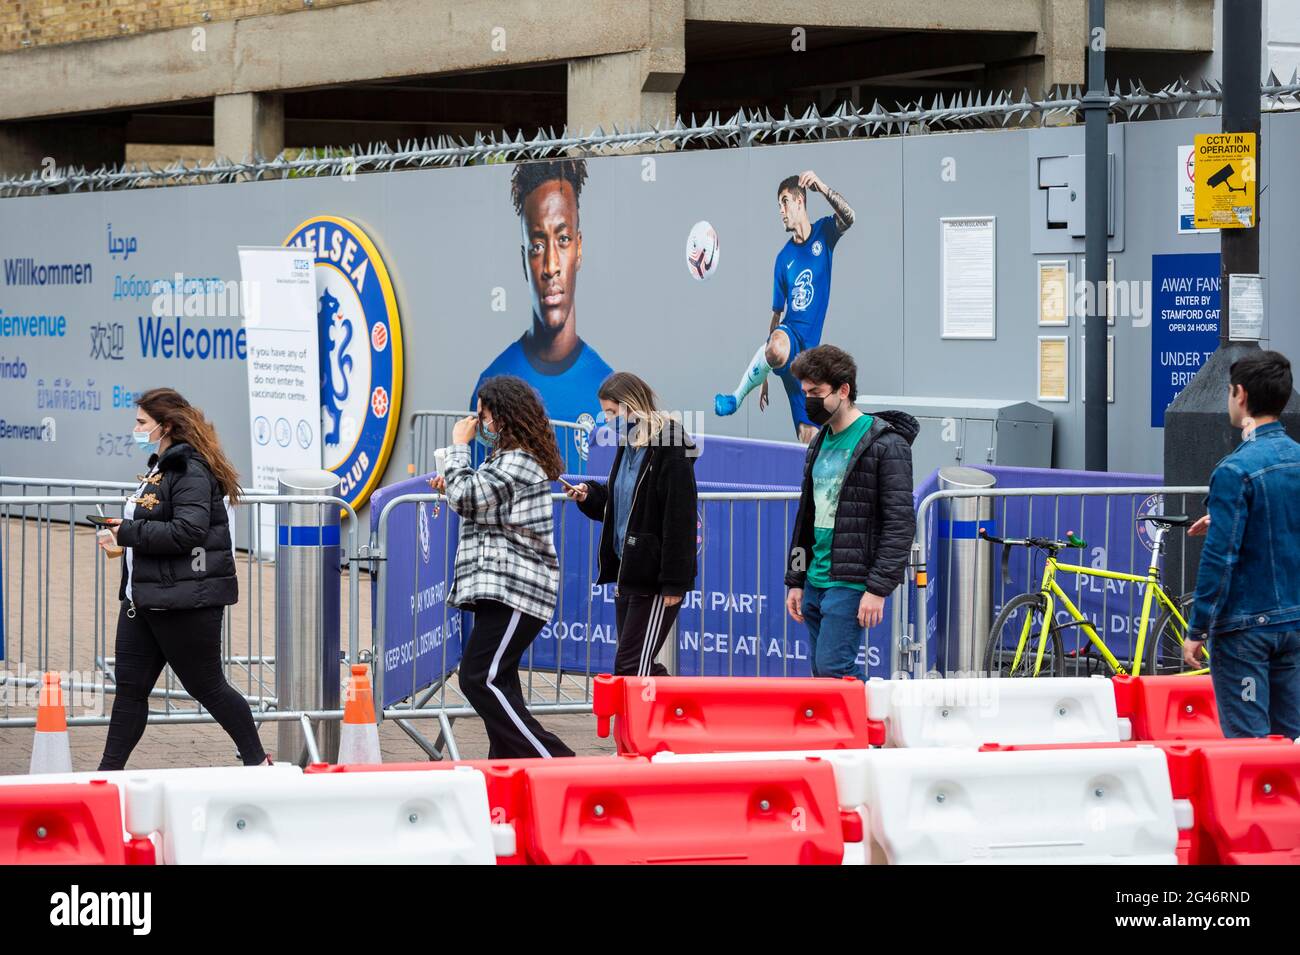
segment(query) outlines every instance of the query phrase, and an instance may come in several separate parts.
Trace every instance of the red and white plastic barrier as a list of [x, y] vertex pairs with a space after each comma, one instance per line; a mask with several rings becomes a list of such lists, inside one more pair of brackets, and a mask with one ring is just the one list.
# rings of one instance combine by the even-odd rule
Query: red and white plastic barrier
[[[828, 765], [834, 769], [841, 811], [859, 811], [865, 823], [865, 843], [857, 857], [876, 864], [1085, 863], [1175, 864], [1178, 838], [1175, 804], [1163, 758], [1157, 750], [1118, 747], [1107, 749], [997, 753], [935, 748], [842, 751], [656, 755], [654, 762], [670, 764], [756, 760], [797, 761]], [[854, 847], [846, 846], [845, 861], [855, 856]]]
[[1216, 861], [1222, 864], [1300, 864], [1300, 748], [1294, 745], [1277, 747], [1227, 745], [1201, 747], [1193, 759], [1204, 787], [1196, 804], [1199, 811], [1198, 826], [1206, 837], [1206, 862]]
[[657, 752], [715, 752], [772, 749], [819, 749], [862, 748], [883, 742], [883, 727], [869, 721], [861, 681], [851, 678], [840, 680], [806, 678], [622, 677], [599, 675], [594, 681], [593, 708], [598, 720], [597, 735], [606, 739], [613, 732], [619, 752], [649, 756]]
[[[193, 767], [139, 770], [103, 771], [88, 771], [26, 775], [0, 775], [0, 790], [6, 787], [46, 784], [85, 784], [99, 781], [113, 784], [120, 797], [124, 790], [127, 779], [160, 780], [192, 778], [202, 781], [230, 774], [263, 773], [270, 772], [300, 774], [301, 770], [293, 763], [278, 763], [273, 766]], [[129, 841], [133, 836], [127, 824], [127, 808], [125, 800], [119, 800], [122, 838]]]
[[1292, 751], [1300, 752], [1289, 738], [1275, 736], [1261, 739], [1228, 739], [1137, 741], [1051, 745], [1013, 745], [985, 744], [982, 751], [1027, 751], [1146, 747], [1161, 750], [1166, 759], [1179, 830], [1178, 857], [1180, 864], [1219, 864], [1222, 860], [1213, 840], [1205, 828], [1206, 806], [1207, 768], [1196, 759], [1202, 750], [1230, 747], [1239, 749], [1265, 746], [1283, 749], [1267, 756], [1267, 762], [1285, 763]]
[[[525, 790], [525, 770], [547, 762], [537, 758], [499, 760], [478, 760], [377, 764], [309, 764], [304, 771], [307, 775], [349, 773], [443, 771], [462, 766], [480, 771], [485, 777], [489, 804], [499, 865], [515, 865], [528, 863], [517, 834], [525, 829], [528, 819], [528, 802]], [[628, 760], [646, 762], [642, 756], [588, 756], [562, 759], [565, 765], [597, 764], [602, 765]]]
[[121, 818], [122, 806], [117, 786], [101, 780], [93, 783], [44, 782], [0, 787], [0, 865], [26, 864], [47, 865], [56, 864], [97, 865], [154, 864], [154, 846], [146, 839], [124, 839]]
[[1008, 743], [1052, 743], [1117, 741], [1121, 739], [1114, 694], [1106, 678], [1017, 679], [991, 678], [870, 680], [866, 685], [869, 718], [885, 725], [885, 746], [908, 748], [945, 747], [976, 747], [991, 740]]
[[314, 775], [252, 772], [206, 779], [126, 780], [125, 792], [129, 826], [136, 832], [158, 832], [164, 864], [346, 864], [350, 863], [433, 864], [494, 864], [496, 852], [484, 774], [464, 766], [445, 773], [409, 772]]
[[500, 844], [512, 847], [512, 852], [499, 851], [498, 864], [615, 864], [716, 862], [763, 864], [839, 864], [845, 852], [845, 838], [861, 840], [858, 817], [845, 820], [837, 805], [834, 774], [828, 766], [799, 763], [656, 767], [641, 756], [506, 760], [376, 766], [309, 766], [307, 775], [365, 774], [468, 767], [481, 771], [486, 778], [493, 823], [512, 834]]
[[844, 838], [833, 770], [826, 762], [788, 761], [662, 765], [632, 761], [575, 765], [569, 760], [550, 760], [524, 772], [529, 822], [524, 837], [528, 859], [539, 864], [709, 863], [839, 865], [844, 855]]
[[1130, 739], [1139, 740], [1224, 739], [1220, 726], [1212, 683], [1210, 676], [1151, 676], [1135, 677], [1120, 675], [1111, 679], [1119, 719], [1128, 721], [1131, 731]]

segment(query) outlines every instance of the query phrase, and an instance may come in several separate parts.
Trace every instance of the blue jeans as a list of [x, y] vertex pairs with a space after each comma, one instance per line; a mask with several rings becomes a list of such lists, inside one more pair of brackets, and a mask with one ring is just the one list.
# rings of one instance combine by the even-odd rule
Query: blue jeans
[[1271, 734], [1279, 734], [1293, 739], [1300, 735], [1300, 631], [1259, 632], [1247, 630], [1209, 639], [1211, 672], [1220, 724], [1225, 737], [1261, 737]]
[[846, 587], [821, 588], [809, 585], [803, 589], [803, 613], [811, 642], [811, 663], [813, 676], [822, 677], [852, 676], [862, 680], [866, 678], [857, 663], [858, 650], [864, 645], [865, 629], [858, 624], [857, 613], [862, 596], [862, 591]]

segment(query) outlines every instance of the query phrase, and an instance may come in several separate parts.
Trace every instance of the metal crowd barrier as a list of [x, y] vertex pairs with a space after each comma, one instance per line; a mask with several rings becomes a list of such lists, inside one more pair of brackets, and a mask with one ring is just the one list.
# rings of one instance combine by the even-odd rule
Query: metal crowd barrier
[[[1010, 558], [1018, 576], [1009, 587], [998, 566], [1000, 556], [991, 544], [987, 559], [992, 562], [993, 595], [990, 619], [977, 621], [975, 648], [957, 647], [950, 641], [959, 628], [951, 626], [936, 634], [933, 660], [927, 640], [930, 610], [940, 610], [949, 625], [959, 614], [974, 614], [973, 589], [963, 586], [953, 567], [954, 546], [947, 546], [947, 562], [938, 559], [944, 550], [941, 519], [936, 529], [935, 548], [931, 550], [931, 524], [936, 503], [954, 499], [974, 499], [992, 504], [991, 522], [995, 535], [1038, 536], [1059, 539], [1071, 530], [1087, 539], [1088, 549], [1058, 554], [1060, 563], [1096, 564], [1115, 571], [1145, 575], [1151, 552], [1136, 545], [1136, 527], [1141, 505], [1155, 494], [1164, 513], [1188, 513], [1190, 497], [1208, 493], [1205, 486], [1115, 486], [1083, 488], [1004, 488], [939, 490], [926, 496], [919, 505], [910, 579], [914, 587], [918, 570], [928, 576], [929, 586], [916, 591], [915, 628], [902, 636], [901, 650], [913, 658], [912, 673], [918, 676], [941, 670], [947, 675], [963, 675], [941, 665], [944, 659], [980, 658], [995, 614], [1008, 599], [1027, 589], [1036, 589], [1041, 581], [1043, 555], [1019, 549]], [[1100, 583], [1100, 600], [1089, 600], [1102, 622], [1097, 631], [1109, 643], [1116, 638], [1109, 625], [1117, 617], [1131, 624], [1140, 616], [1141, 598], [1138, 586], [1107, 586], [1101, 578], [1089, 578]], [[1195, 588], [1195, 566], [1188, 567], [1186, 533], [1168, 536], [1161, 582], [1174, 600]], [[1099, 592], [1079, 574], [1058, 575], [1057, 582], [1081, 608], [1086, 587], [1094, 597]], [[1096, 658], [1076, 655], [1067, 659], [1067, 676], [1096, 673]], [[1172, 581], [1166, 572], [1172, 555], [1181, 572]], [[946, 528], [951, 536], [956, 521]]]
[[[0, 477], [0, 489], [18, 488], [23, 493], [0, 497], [0, 626], [4, 652], [0, 656], [0, 728], [34, 726], [34, 717], [17, 713], [34, 710], [36, 693], [45, 670], [63, 671], [71, 705], [69, 722], [74, 725], [106, 725], [110, 717], [104, 697], [115, 693], [113, 651], [122, 565], [104, 554], [86, 517], [102, 508], [106, 516], [120, 516], [127, 499], [119, 492], [136, 489], [136, 484], [55, 479]], [[274, 546], [262, 547], [260, 509], [292, 502], [344, 510], [348, 567], [348, 613], [346, 663], [361, 659], [358, 643], [361, 596], [356, 513], [343, 500], [257, 493], [232, 510], [232, 529], [239, 572], [240, 602], [228, 609], [223, 622], [222, 658], [225, 677], [247, 699], [258, 722], [284, 718], [275, 714], [275, 562], [257, 555], [274, 552]], [[166, 668], [162, 684], [151, 692], [150, 723], [188, 723], [212, 721]], [[66, 494], [28, 493], [48, 487], [66, 489]]]
[[[452, 444], [452, 431], [455, 423], [467, 415], [469, 411], [441, 410], [418, 410], [411, 414], [410, 435], [411, 456], [407, 471], [412, 475], [427, 474], [434, 470], [434, 450]], [[575, 422], [551, 420], [567, 474], [585, 474], [591, 426]]]
[[[670, 674], [708, 673], [720, 675], [791, 675], [793, 658], [806, 660], [807, 632], [786, 614], [783, 579], [791, 529], [799, 497], [797, 492], [700, 493], [698, 541], [702, 556], [694, 591], [685, 596], [683, 608], [662, 655]], [[447, 500], [440, 494], [412, 493], [388, 500], [375, 522], [369, 554], [377, 573], [373, 609], [374, 687], [384, 718], [391, 719], [434, 760], [458, 753], [452, 725], [457, 718], [474, 715], [452, 679], [458, 659], [451, 656], [459, 612], [445, 603], [454, 571], [455, 528], [449, 518], [436, 523], [440, 539], [404, 547], [394, 535], [397, 508], [425, 508], [406, 532], [424, 534], [420, 525], [431, 514], [446, 516]], [[563, 494], [556, 494], [555, 536], [562, 574], [559, 602], [550, 624], [552, 652], [547, 652], [545, 629], [521, 660], [521, 689], [531, 710], [538, 713], [590, 713], [593, 678], [610, 670], [610, 661], [598, 662], [593, 657], [593, 607], [608, 598], [604, 588], [595, 586], [600, 525], [585, 518]], [[892, 597], [888, 618], [868, 638], [868, 663], [874, 646], [893, 674], [900, 664], [899, 648], [907, 619], [907, 587], [903, 584]], [[387, 671], [398, 667], [397, 647], [413, 647], [430, 635], [441, 635], [440, 645], [421, 673], [418, 650], [402, 654], [403, 682], [400, 689], [386, 685]], [[779, 661], [773, 665], [770, 654], [752, 653], [752, 666], [734, 651], [738, 622], [751, 643], [778, 650]], [[577, 625], [586, 635], [577, 655], [564, 653], [558, 628]], [[438, 738], [431, 741], [406, 721], [417, 714], [440, 721]], [[443, 599], [423, 620], [423, 598], [407, 597], [434, 592]], [[706, 637], [727, 638], [724, 669], [719, 669], [720, 644], [705, 648]], [[721, 563], [705, 544], [715, 539], [726, 542]], [[392, 620], [389, 587], [401, 588], [391, 603], [410, 619]], [[698, 619], [696, 633], [680, 629], [687, 618]], [[592, 533], [575, 534], [569, 524], [576, 521]], [[565, 551], [577, 547], [577, 557]]]
[[[380, 718], [394, 720], [431, 758], [458, 757], [453, 721], [474, 714], [452, 680], [456, 662], [449, 655], [460, 613], [444, 603], [452, 579], [456, 531], [445, 496], [409, 493], [385, 503], [368, 546], [360, 545], [355, 512], [338, 500], [261, 494], [241, 505], [236, 540], [240, 565], [240, 602], [226, 614], [223, 653], [226, 676], [248, 699], [258, 722], [300, 721], [310, 746], [314, 745], [312, 721], [342, 719], [341, 710], [287, 711], [275, 707], [274, 636], [267, 634], [266, 621], [274, 621], [274, 575], [261, 559], [259, 507], [291, 502], [344, 507], [347, 530], [349, 617], [346, 661], [371, 661]], [[0, 497], [0, 556], [5, 650], [0, 728], [34, 726], [34, 716], [13, 714], [12, 690], [35, 689], [44, 669], [70, 671], [71, 691], [112, 694], [111, 628], [119, 572], [95, 545], [93, 528], [78, 523], [98, 505], [117, 515], [122, 505], [121, 484], [0, 478], [0, 487], [19, 487], [22, 494]], [[805, 632], [785, 614], [783, 572], [798, 494], [791, 492], [705, 493], [700, 494], [698, 544], [702, 556], [695, 590], [687, 596], [679, 624], [691, 617], [699, 631], [671, 635], [665, 653], [669, 672], [727, 675], [788, 675]], [[929, 615], [940, 612], [946, 621], [974, 608], [958, 606], [959, 583], [939, 559], [942, 522], [932, 528], [936, 502], [954, 498], [988, 498], [998, 533], [1057, 537], [1080, 529], [1091, 540], [1079, 563], [1099, 558], [1111, 569], [1143, 574], [1149, 556], [1125, 536], [1151, 495], [1162, 495], [1164, 512], [1180, 512], [1203, 487], [1127, 487], [954, 490], [931, 493], [918, 506], [918, 529], [908, 579], [891, 597], [887, 620], [869, 636], [891, 674], [925, 675], [954, 650], [943, 631], [927, 646]], [[590, 712], [594, 676], [610, 667], [595, 658], [592, 626], [597, 602], [611, 599], [595, 586], [599, 527], [557, 493], [556, 547], [565, 573], [548, 647], [540, 636], [521, 661], [521, 688], [532, 710], [553, 714]], [[390, 632], [416, 643], [425, 590], [441, 599], [441, 648], [434, 655], [431, 678], [422, 678], [415, 662], [402, 688], [385, 687]], [[152, 695], [151, 724], [210, 722], [169, 673]], [[400, 507], [425, 508], [442, 521], [402, 525], [412, 566], [407, 580], [398, 577], [394, 554], [406, 554], [394, 533], [393, 517]], [[1094, 598], [1104, 621], [1116, 607], [1133, 619], [1141, 607], [1136, 587], [1120, 593], [1102, 592]], [[370, 647], [360, 647], [362, 563], [373, 573]], [[738, 622], [776, 650], [776, 663], [763, 653], [738, 654], [734, 645]], [[1182, 576], [1165, 584], [1172, 594], [1187, 593], [1194, 570], [1185, 561], [1186, 535], [1175, 535], [1170, 547], [1180, 549]], [[573, 624], [583, 629], [585, 647], [567, 653], [560, 628]], [[1024, 554], [1022, 576], [1034, 587], [1041, 572], [1041, 559]], [[992, 612], [1015, 592], [994, 572]], [[78, 716], [74, 709], [70, 725], [105, 725], [107, 711]], [[390, 617], [390, 595], [410, 614], [409, 632]], [[1059, 582], [1080, 603], [1085, 579], [1071, 574]], [[438, 736], [431, 740], [412, 724], [421, 718], [438, 720]], [[930, 586], [915, 590], [917, 571], [930, 571]], [[421, 527], [436, 526], [439, 540], [420, 540]], [[27, 493], [48, 486], [71, 491], [60, 495]], [[724, 655], [718, 637], [728, 638]]]

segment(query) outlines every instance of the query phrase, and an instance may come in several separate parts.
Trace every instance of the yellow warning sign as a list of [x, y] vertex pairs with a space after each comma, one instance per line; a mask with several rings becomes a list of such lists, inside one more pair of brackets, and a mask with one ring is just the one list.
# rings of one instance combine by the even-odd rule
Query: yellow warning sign
[[1222, 228], [1250, 228], [1256, 225], [1256, 134], [1243, 132], [1196, 135], [1194, 145], [1194, 226], [1199, 229]]

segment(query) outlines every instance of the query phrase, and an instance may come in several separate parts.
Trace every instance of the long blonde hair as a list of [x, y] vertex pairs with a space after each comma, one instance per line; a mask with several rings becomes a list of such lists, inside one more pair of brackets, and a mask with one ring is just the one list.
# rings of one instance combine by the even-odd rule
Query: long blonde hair
[[598, 398], [626, 407], [630, 415], [638, 418], [638, 425], [628, 436], [629, 443], [637, 447], [643, 447], [656, 442], [672, 416], [659, 409], [657, 397], [652, 389], [644, 380], [632, 373], [619, 371], [607, 377], [598, 390]]

